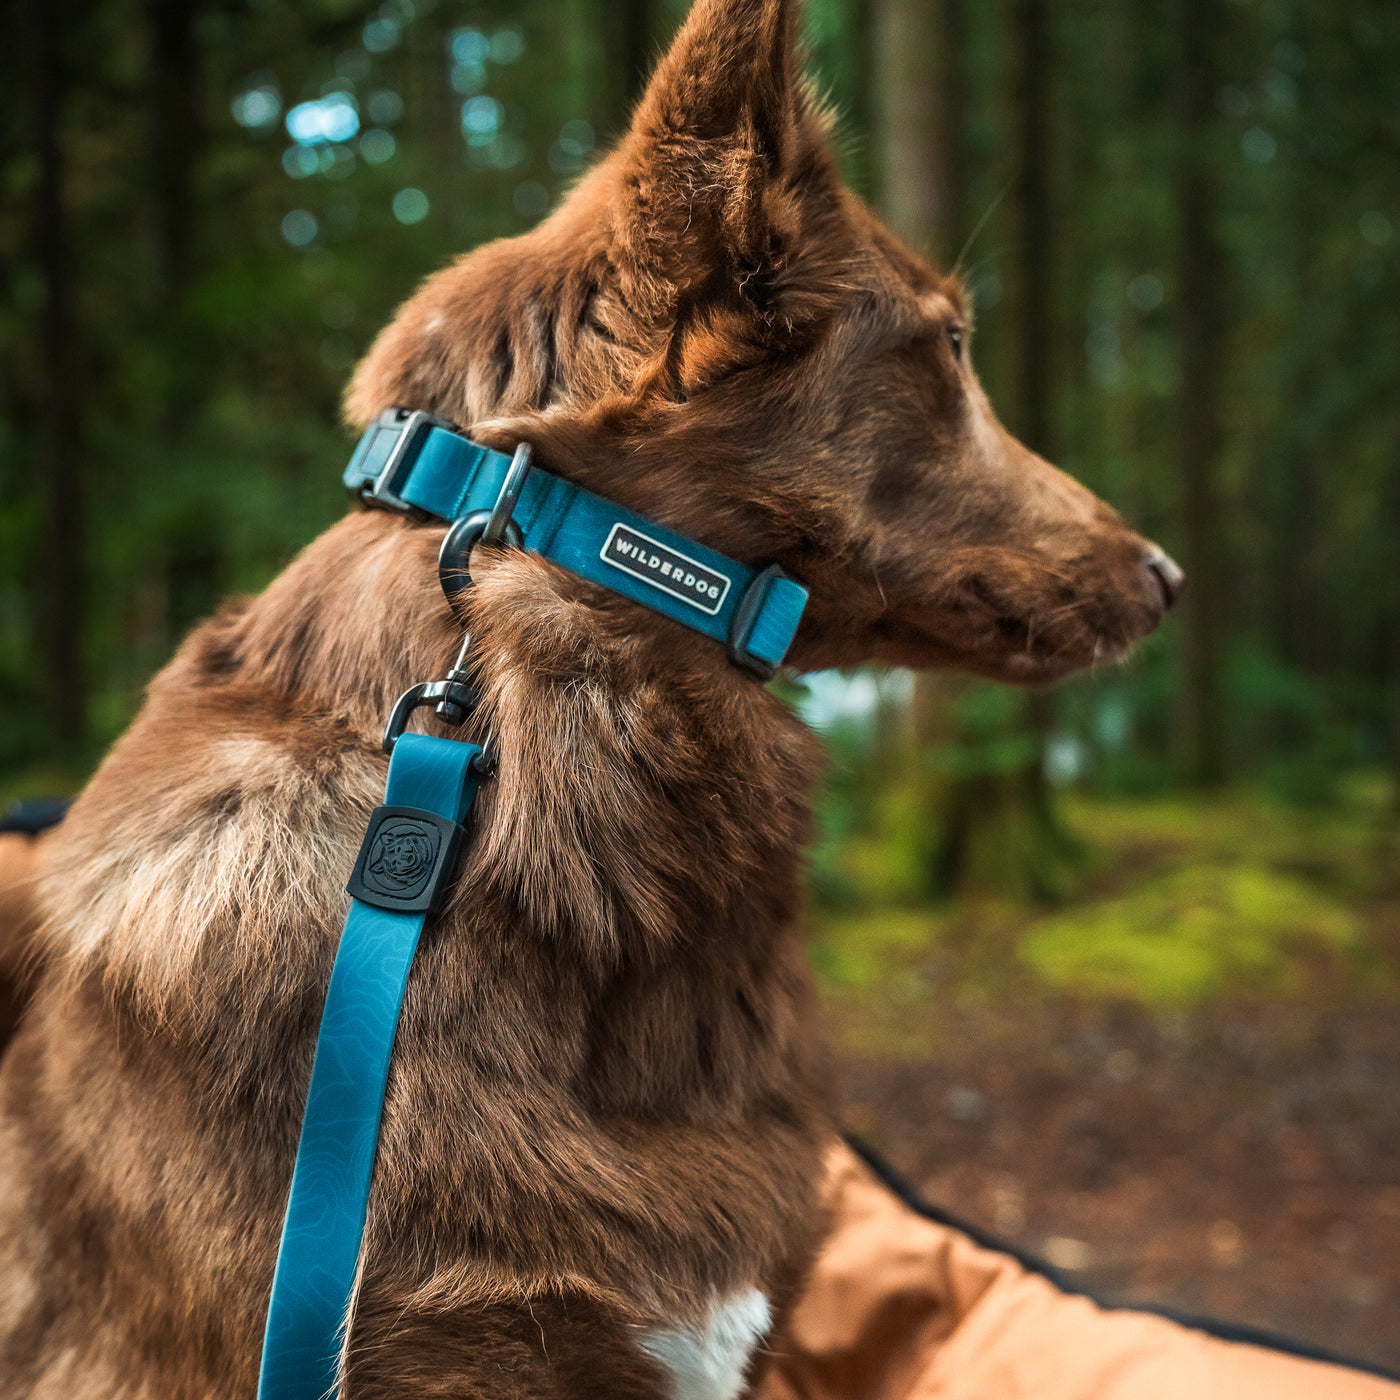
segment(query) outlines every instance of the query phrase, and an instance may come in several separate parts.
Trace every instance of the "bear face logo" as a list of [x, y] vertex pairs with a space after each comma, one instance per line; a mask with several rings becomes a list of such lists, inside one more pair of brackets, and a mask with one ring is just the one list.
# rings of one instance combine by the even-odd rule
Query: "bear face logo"
[[402, 899], [412, 899], [422, 892], [433, 872], [441, 839], [438, 830], [429, 823], [405, 817], [394, 817], [382, 821], [364, 866], [363, 879], [367, 887], [381, 894]]

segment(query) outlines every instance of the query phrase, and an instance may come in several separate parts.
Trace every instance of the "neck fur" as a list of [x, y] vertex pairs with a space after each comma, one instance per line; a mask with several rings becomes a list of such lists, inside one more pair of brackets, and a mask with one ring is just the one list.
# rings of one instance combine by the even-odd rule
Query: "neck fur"
[[[646, 609], [568, 575], [534, 555], [478, 553], [477, 583], [467, 607], [485, 708], [477, 723], [494, 727], [500, 754], [499, 777], [487, 786], [459, 899], [497, 898], [543, 934], [575, 938], [603, 958], [713, 935], [726, 927], [789, 923], [796, 915], [816, 756], [813, 737], [773, 696], [730, 664], [721, 649]], [[303, 711], [341, 716], [366, 743], [374, 742], [395, 696], [414, 681], [441, 676], [457, 650], [461, 626], [442, 601], [434, 560], [441, 533], [368, 512], [346, 520], [310, 549], [241, 619], [238, 649], [252, 673]]]

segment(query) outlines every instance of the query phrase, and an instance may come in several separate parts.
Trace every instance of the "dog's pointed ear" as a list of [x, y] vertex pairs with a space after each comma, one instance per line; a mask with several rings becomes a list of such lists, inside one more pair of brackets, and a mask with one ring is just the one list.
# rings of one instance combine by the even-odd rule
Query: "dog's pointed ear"
[[698, 0], [649, 84], [621, 150], [625, 188], [614, 208], [614, 235], [626, 264], [659, 281], [655, 290], [682, 290], [727, 271], [740, 280], [780, 262], [802, 214], [799, 205], [835, 176], [826, 149], [825, 125], [810, 95], [797, 53], [798, 0]]

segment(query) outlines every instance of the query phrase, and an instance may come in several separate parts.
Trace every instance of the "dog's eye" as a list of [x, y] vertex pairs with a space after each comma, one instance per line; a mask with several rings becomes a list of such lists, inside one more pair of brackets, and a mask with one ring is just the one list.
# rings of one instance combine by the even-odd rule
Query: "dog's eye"
[[955, 360], [961, 362], [963, 358], [965, 332], [963, 327], [959, 325], [949, 325], [945, 331]]

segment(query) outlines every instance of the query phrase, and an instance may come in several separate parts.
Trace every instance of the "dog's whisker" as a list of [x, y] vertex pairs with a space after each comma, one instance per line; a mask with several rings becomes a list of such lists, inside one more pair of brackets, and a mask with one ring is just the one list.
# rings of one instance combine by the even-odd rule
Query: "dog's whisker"
[[880, 598], [882, 607], [887, 611], [888, 609], [888, 600], [879, 577], [878, 568], [872, 564], [871, 569], [871, 575]]
[[960, 278], [963, 274], [965, 257], [1001, 205], [1014, 187], [1018, 176], [1013, 173], [990, 202], [968, 235], [953, 264], [953, 275]]

